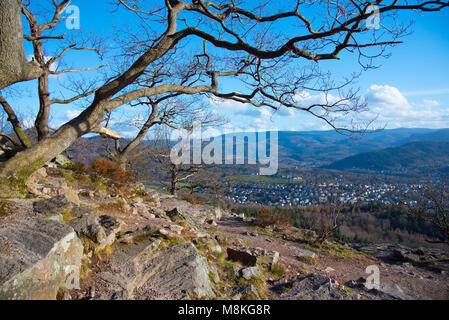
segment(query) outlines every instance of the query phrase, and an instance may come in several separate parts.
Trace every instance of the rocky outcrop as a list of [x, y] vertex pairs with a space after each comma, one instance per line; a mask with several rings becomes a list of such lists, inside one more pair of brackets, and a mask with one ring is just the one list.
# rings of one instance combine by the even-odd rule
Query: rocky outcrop
[[249, 300], [260, 299], [259, 295], [256, 288], [253, 285], [249, 284], [251, 285], [247, 285], [240, 287], [235, 287], [231, 290], [230, 295], [231, 298], [235, 300], [240, 300], [247, 299]]
[[55, 299], [59, 288], [66, 286], [68, 281], [79, 272], [83, 250], [82, 244], [71, 227], [62, 224], [51, 220], [39, 217], [5, 219], [0, 225], [0, 299]]
[[287, 291], [280, 295], [281, 299], [290, 300], [347, 300], [356, 299], [355, 295], [344, 290], [331, 279], [325, 276], [312, 274], [312, 275], [298, 277], [292, 281], [285, 287]]
[[69, 211], [75, 205], [67, 199], [64, 195], [60, 195], [47, 199], [39, 200], [33, 203], [33, 207], [35, 212], [41, 214], [52, 215], [50, 214], [60, 213], [64, 211]]
[[378, 292], [389, 296], [393, 299], [402, 300], [428, 300], [430, 299], [422, 295], [411, 291], [398, 285], [394, 284], [380, 283], [379, 287]]
[[107, 268], [94, 276], [100, 288], [104, 288], [103, 292], [99, 292], [98, 299], [109, 299], [121, 297], [127, 299], [180, 299], [209, 298], [213, 297], [212, 284], [209, 277], [210, 269], [207, 262], [192, 243], [176, 243], [160, 249], [161, 240], [147, 240], [132, 244], [120, 246], [114, 253]]
[[183, 220], [197, 233], [204, 233], [204, 230], [201, 225], [201, 221], [199, 221], [193, 216], [189, 213], [185, 211], [178, 208], [175, 208], [167, 212], [167, 215], [172, 221], [176, 222], [180, 222]]
[[76, 232], [80, 236], [86, 237], [92, 241], [97, 244], [96, 251], [104, 249], [107, 245], [111, 245], [116, 239], [116, 235], [121, 229], [121, 224], [116, 218], [106, 215], [102, 215], [98, 217], [87, 214], [83, 215], [70, 221], [69, 224]]
[[295, 248], [295, 257], [300, 261], [310, 264], [315, 264], [317, 260], [317, 255], [313, 252], [309, 250], [302, 248]]
[[358, 294], [362, 294], [370, 299], [391, 300], [429, 300], [429, 298], [417, 293], [402, 287], [396, 284], [392, 284], [383, 282], [380, 282], [378, 288], [371, 288], [366, 285], [366, 280], [363, 278], [359, 278], [361, 279], [349, 281], [345, 284], [350, 288], [357, 290]]

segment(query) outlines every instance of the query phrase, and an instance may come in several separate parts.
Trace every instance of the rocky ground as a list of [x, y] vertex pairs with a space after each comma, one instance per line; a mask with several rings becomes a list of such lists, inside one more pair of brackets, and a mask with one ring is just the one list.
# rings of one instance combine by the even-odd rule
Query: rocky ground
[[[0, 199], [0, 299], [262, 299], [449, 299], [449, 260], [444, 252], [436, 249], [413, 249], [385, 244], [355, 245], [343, 245], [335, 243], [316, 243], [313, 232], [284, 226], [258, 227], [248, 218], [207, 205], [196, 205], [174, 197], [160, 194], [139, 184], [133, 183], [119, 186], [104, 178], [84, 172], [78, 172], [64, 168], [65, 163], [60, 161], [58, 165], [50, 163], [33, 175], [28, 184], [31, 197], [24, 199]], [[367, 268], [379, 270], [379, 284], [376, 288], [369, 287], [371, 273], [367, 273]]]

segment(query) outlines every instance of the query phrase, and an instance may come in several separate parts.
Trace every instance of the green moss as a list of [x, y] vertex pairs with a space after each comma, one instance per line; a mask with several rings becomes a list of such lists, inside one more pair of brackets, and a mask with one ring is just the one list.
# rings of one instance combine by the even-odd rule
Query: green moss
[[297, 257], [298, 260], [302, 262], [310, 265], [314, 265], [317, 264], [317, 257], [299, 256], [301, 257]]
[[12, 211], [12, 207], [9, 203], [2, 201], [0, 201], [0, 216], [7, 216], [11, 215]]
[[160, 238], [161, 242], [158, 247], [158, 249], [162, 250], [172, 244], [177, 243], [186, 243], [188, 242], [184, 239], [182, 239], [174, 237], [164, 236], [165, 237], [161, 239]]
[[66, 291], [67, 291], [67, 288], [63, 286], [59, 288], [57, 293], [56, 296], [56, 300], [64, 300], [64, 296]]
[[353, 290], [346, 286], [343, 286], [343, 289], [347, 292], [351, 294], [352, 292], [353, 294]]
[[87, 276], [90, 272], [89, 260], [86, 258], [82, 258], [81, 263], [80, 273], [80, 277]]
[[271, 267], [271, 272], [276, 279], [279, 279], [284, 275], [285, 271], [279, 262], [274, 264]]
[[213, 272], [209, 271], [208, 275], [209, 277], [209, 281], [210, 279], [211, 283], [215, 284], [215, 274]]
[[101, 181], [97, 179], [92, 179], [94, 180], [91, 180], [93, 185], [99, 190], [105, 191], [107, 189], [105, 184]]
[[76, 180], [73, 175], [73, 172], [71, 171], [65, 170], [61, 170], [61, 174], [65, 179], [67, 182], [71, 183], [75, 183], [76, 181]]
[[[249, 280], [243, 279], [245, 278], [241, 278], [237, 281], [240, 286], [253, 285], [257, 292], [260, 299], [265, 300], [267, 299], [266, 292], [265, 294], [266, 288], [266, 282], [264, 277], [262, 273], [260, 277], [256, 277]], [[256, 298], [251, 295], [250, 297], [243, 297], [243, 299], [252, 299]]]
[[65, 210], [61, 212], [61, 214], [63, 218], [62, 223], [67, 223], [72, 220], [76, 218], [76, 217], [71, 214], [69, 210]]
[[101, 260], [103, 260], [110, 256], [112, 254], [113, 250], [113, 245], [106, 245], [103, 249], [99, 250], [96, 252], [96, 256]]
[[343, 246], [339, 244], [326, 242], [320, 243], [315, 242], [311, 245], [305, 245], [305, 248], [314, 252], [329, 256], [332, 256], [341, 259], [352, 259], [367, 260], [369, 256], [362, 252]]
[[148, 196], [148, 194], [145, 189], [138, 186], [136, 187], [130, 191], [133, 196], [136, 196], [144, 198], [144, 197]]
[[37, 170], [45, 164], [47, 160], [41, 157], [17, 171], [3, 179], [0, 185], [0, 198], [21, 197], [26, 197], [28, 194], [28, 190], [26, 184], [26, 182], [33, 172]]
[[204, 253], [206, 250], [204, 246], [203, 248], [203, 245], [199, 243], [195, 245], [198, 250], [200, 253]]

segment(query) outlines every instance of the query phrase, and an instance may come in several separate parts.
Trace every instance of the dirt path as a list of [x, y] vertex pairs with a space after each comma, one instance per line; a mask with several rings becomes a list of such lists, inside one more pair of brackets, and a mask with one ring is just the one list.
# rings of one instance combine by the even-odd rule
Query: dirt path
[[[297, 243], [285, 240], [279, 237], [261, 233], [257, 231], [247, 223], [236, 219], [225, 219], [218, 222], [216, 233], [230, 238], [239, 239], [246, 245], [253, 248], [257, 247], [279, 252], [280, 256], [280, 261], [285, 267], [286, 272], [284, 276], [289, 277], [299, 275], [316, 274], [325, 275], [335, 280], [340, 284], [343, 284], [350, 280], [356, 280], [362, 277], [366, 278], [368, 275], [365, 271], [367, 266], [372, 265], [378, 265], [380, 272], [380, 280], [390, 284], [394, 284], [433, 299], [449, 299], [449, 276], [445, 273], [440, 273], [407, 263], [398, 263], [390, 262], [366, 255], [365, 259], [353, 258], [341, 258], [330, 255], [318, 254], [317, 264], [309, 264], [299, 261], [295, 256], [295, 250], [298, 248], [304, 249], [304, 244]], [[275, 298], [275, 292], [272, 298]]]

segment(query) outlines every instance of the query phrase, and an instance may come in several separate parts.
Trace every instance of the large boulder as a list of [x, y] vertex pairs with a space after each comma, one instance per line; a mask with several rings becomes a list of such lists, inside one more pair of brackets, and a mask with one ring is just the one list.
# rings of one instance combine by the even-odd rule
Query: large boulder
[[420, 258], [420, 256], [419, 255], [414, 253], [409, 250], [399, 248], [394, 250], [393, 249], [391, 258], [394, 260], [396, 260], [402, 262], [419, 262]]
[[227, 253], [228, 259], [234, 261], [239, 262], [246, 266], [255, 266], [256, 264], [264, 266], [270, 268], [279, 261], [279, 254], [278, 252], [260, 248], [233, 247], [227, 247]]
[[392, 284], [384, 283], [381, 282], [377, 291], [382, 294], [391, 296], [392, 299], [399, 300], [428, 300], [430, 299], [422, 295], [409, 290], [400, 286], [396, 284]]
[[72, 228], [66, 225], [41, 217], [23, 217], [4, 220], [0, 226], [0, 299], [24, 299], [28, 300], [39, 299], [55, 299], [58, 291], [62, 287], [66, 287], [68, 282], [79, 270], [83, 253], [83, 245]]
[[170, 217], [171, 220], [175, 222], [179, 222], [183, 220], [189, 225], [191, 229], [198, 233], [204, 233], [204, 229], [202, 227], [202, 221], [197, 220], [194, 216], [185, 211], [178, 208], [173, 209], [166, 212], [168, 217]]
[[78, 235], [87, 237], [91, 240], [96, 243], [100, 243], [104, 242], [106, 238], [106, 234], [104, 230], [98, 221], [96, 217], [89, 215], [84, 215], [69, 222], [69, 225], [76, 231]]
[[109, 299], [122, 297], [132, 299], [185, 299], [208, 298], [214, 297], [212, 286], [209, 276], [210, 270], [206, 258], [202, 256], [192, 243], [176, 243], [160, 249], [161, 240], [147, 240], [138, 243], [120, 246], [114, 253], [107, 268], [95, 275], [96, 281], [101, 283], [98, 287], [104, 288], [102, 292], [98, 292], [98, 299]]
[[76, 232], [80, 236], [84, 236], [91, 240], [98, 245], [96, 250], [102, 250], [107, 246], [113, 244], [116, 239], [117, 234], [121, 231], [121, 224], [119, 220], [111, 216], [106, 215], [102, 215], [98, 217], [87, 214], [84, 214], [79, 217], [70, 221], [69, 224]]
[[255, 266], [257, 262], [257, 256], [253, 255], [253, 254], [248, 252], [244, 249], [243, 249], [228, 247], [227, 250], [227, 255], [228, 259], [234, 261], [239, 262], [243, 265], [248, 266]]
[[65, 211], [68, 211], [74, 207], [73, 203], [67, 199], [65, 195], [60, 195], [47, 199], [39, 200], [33, 203], [33, 207], [35, 212], [39, 214], [44, 214], [49, 215], [57, 213], [61, 213]]

